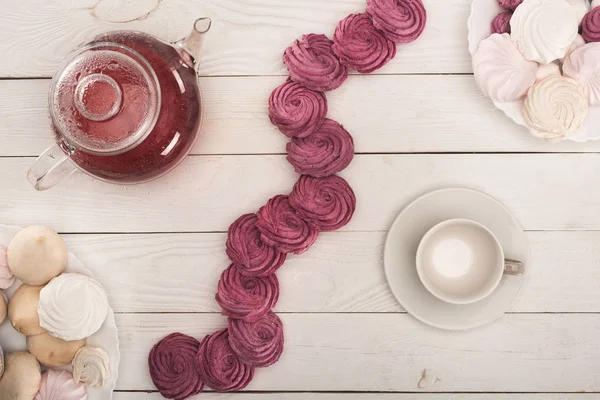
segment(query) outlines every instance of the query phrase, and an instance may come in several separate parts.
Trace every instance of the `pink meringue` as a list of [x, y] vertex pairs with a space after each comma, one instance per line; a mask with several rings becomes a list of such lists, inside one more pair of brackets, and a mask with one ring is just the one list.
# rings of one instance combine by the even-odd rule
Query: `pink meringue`
[[248, 277], [241, 274], [234, 265], [230, 265], [221, 275], [218, 285], [218, 290], [216, 296], [216, 300], [222, 309], [222, 314], [233, 319], [240, 319], [252, 323], [257, 321], [269, 312], [277, 303], [279, 296], [279, 283], [275, 273], [264, 277]]
[[286, 258], [286, 254], [279, 251], [274, 247], [267, 245], [262, 241], [260, 232], [256, 226], [258, 219], [255, 214], [245, 214], [240, 217], [229, 227], [226, 245], [226, 252], [230, 259], [237, 267], [240, 273], [249, 276], [265, 276], [273, 273], [282, 266]]
[[523, 97], [536, 80], [537, 63], [526, 60], [514, 44], [509, 34], [494, 34], [480, 42], [479, 46], [472, 59], [475, 80], [482, 92], [493, 100], [502, 102], [515, 101]]
[[563, 74], [577, 81], [589, 103], [592, 106], [600, 105], [600, 42], [596, 42], [586, 44], [574, 50], [565, 61], [563, 65]]
[[86, 400], [88, 396], [86, 387], [82, 384], [75, 382], [71, 373], [67, 371], [55, 370], [50, 369], [42, 374], [40, 390], [35, 397], [35, 400]]
[[376, 29], [372, 21], [367, 14], [352, 14], [340, 21], [335, 30], [333, 41], [333, 51], [344, 65], [361, 73], [370, 73], [380, 68], [389, 62], [396, 55], [396, 46], [393, 41], [386, 38], [380, 31]]
[[508, 10], [498, 14], [493, 20], [491, 24], [492, 33], [497, 33], [501, 34], [506, 33], [510, 33], [511, 30], [510, 25], [510, 21], [514, 11]]
[[12, 286], [16, 278], [14, 276], [8, 265], [7, 254], [7, 250], [5, 246], [0, 246], [0, 289], [7, 289]]
[[367, 0], [367, 12], [371, 17], [376, 28], [380, 30], [391, 40], [397, 43], [408, 43], [414, 41], [421, 35], [425, 28], [427, 17], [426, 10], [421, 0]]
[[591, 10], [588, 14], [586, 14], [581, 23], [581, 34], [586, 42], [596, 42], [600, 41], [600, 7], [596, 7]]
[[307, 176], [301, 176], [295, 185], [289, 197], [291, 205], [297, 210], [298, 214], [315, 225], [322, 231], [334, 231], [346, 225], [351, 219], [354, 213], [356, 206], [356, 199], [354, 193], [349, 185], [343, 178], [334, 175], [323, 178], [315, 178]]
[[149, 355], [148, 360], [150, 374], [152, 381], [163, 397], [176, 400], [183, 400], [201, 392], [204, 385], [195, 366], [195, 359], [201, 343], [196, 339], [190, 336], [179, 333], [172, 333], [161, 340], [153, 346]]
[[279, 195], [270, 199], [265, 206], [261, 207], [257, 214], [258, 220], [256, 224], [261, 233], [261, 237], [264, 243], [277, 248], [282, 252], [300, 254], [308, 250], [316, 240], [318, 236], [318, 229], [312, 224], [302, 219], [296, 212], [289, 202], [288, 196]]
[[203, 381], [211, 388], [220, 392], [227, 392], [240, 390], [246, 387], [254, 377], [254, 367], [244, 364], [233, 351], [230, 345], [229, 338], [229, 334], [226, 328], [211, 335], [207, 336], [203, 339], [195, 361], [198, 370]]
[[282, 133], [289, 137], [297, 137], [301, 138], [309, 136], [320, 127], [324, 120], [328, 110], [326, 97], [323, 93], [311, 90], [289, 79], [273, 91], [269, 99], [269, 116], [272, 123], [279, 128]]
[[333, 42], [322, 34], [306, 34], [299, 41], [297, 40], [289, 47], [285, 51], [283, 57], [283, 61], [287, 68], [292, 81], [299, 83], [311, 90], [318, 91], [326, 91], [333, 90], [341, 86], [347, 78], [348, 74], [347, 68], [342, 64], [333, 51]]
[[286, 150], [288, 155], [287, 159], [294, 167], [296, 172], [302, 175], [309, 175], [317, 177], [321, 177], [331, 175], [341, 171], [347, 167], [353, 159], [354, 153], [354, 144], [352, 136], [337, 122], [327, 118], [319, 130], [308, 137], [303, 139], [294, 139], [286, 145]]
[[277, 362], [282, 354], [284, 342], [282, 322], [274, 313], [270, 312], [254, 323], [248, 323], [241, 320], [228, 319], [229, 337], [229, 342], [233, 350], [244, 364], [259, 367], [267, 367]]

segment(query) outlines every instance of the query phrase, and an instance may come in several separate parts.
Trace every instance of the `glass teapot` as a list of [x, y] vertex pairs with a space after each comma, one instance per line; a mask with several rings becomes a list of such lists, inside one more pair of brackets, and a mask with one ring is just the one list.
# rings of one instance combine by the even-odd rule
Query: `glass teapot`
[[53, 78], [49, 94], [49, 110], [56, 143], [38, 158], [28, 172], [28, 180], [38, 190], [46, 190], [78, 169], [104, 181], [123, 184], [140, 183], [160, 177], [178, 165], [190, 151], [199, 133], [203, 112], [201, 95], [197, 77], [197, 69], [201, 51], [203, 34], [211, 28], [210, 18], [201, 18], [195, 21], [193, 30], [188, 37], [172, 44], [166, 43], [148, 34], [134, 31], [113, 31], [98, 36], [72, 53]]

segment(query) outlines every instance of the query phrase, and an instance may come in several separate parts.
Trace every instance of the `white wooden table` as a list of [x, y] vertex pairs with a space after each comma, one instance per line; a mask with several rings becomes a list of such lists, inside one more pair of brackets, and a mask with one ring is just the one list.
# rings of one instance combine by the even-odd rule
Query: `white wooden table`
[[[531, 137], [504, 117], [474, 86], [466, 40], [470, 0], [425, 0], [429, 15], [428, 27], [419, 41], [399, 47], [396, 59], [373, 76], [351, 76], [341, 89], [329, 94], [330, 115], [345, 125], [355, 139], [357, 156], [343, 175], [354, 188], [359, 203], [354, 220], [341, 232], [324, 234], [307, 254], [291, 258], [280, 272], [281, 296], [277, 309], [285, 325], [286, 350], [279, 364], [257, 373], [246, 394], [221, 395], [204, 393], [197, 398], [296, 400], [309, 397], [321, 400], [380, 398], [387, 400], [539, 400], [562, 399], [590, 400], [600, 398], [600, 154], [600, 143], [549, 145]], [[331, 33], [339, 19], [366, 6], [362, 0], [0, 0], [0, 223], [18, 225], [45, 224], [64, 234], [70, 247], [107, 287], [119, 324], [122, 355], [116, 400], [158, 400], [147, 371], [147, 354], [154, 342], [174, 330], [200, 337], [225, 325], [214, 299], [219, 274], [228, 264], [224, 250], [225, 230], [238, 215], [255, 210], [272, 195], [289, 191], [297, 176], [283, 156], [285, 139], [268, 121], [266, 100], [272, 89], [285, 79], [280, 56], [287, 45], [305, 32]], [[69, 50], [99, 32], [116, 29], [140, 29], [172, 41], [185, 35], [200, 15], [214, 19], [201, 67], [206, 112], [203, 136], [186, 162], [169, 176], [146, 185], [122, 187], [101, 183], [80, 173], [44, 194], [33, 191], [24, 177], [30, 163], [52, 141], [46, 112], [48, 79]], [[526, 230], [531, 246], [531, 260], [523, 289], [510, 312], [495, 324], [466, 333], [443, 332], [423, 325], [407, 315], [389, 292], [383, 273], [382, 251], [385, 232], [398, 211], [415, 197], [433, 189], [458, 186], [483, 190], [509, 207]]]

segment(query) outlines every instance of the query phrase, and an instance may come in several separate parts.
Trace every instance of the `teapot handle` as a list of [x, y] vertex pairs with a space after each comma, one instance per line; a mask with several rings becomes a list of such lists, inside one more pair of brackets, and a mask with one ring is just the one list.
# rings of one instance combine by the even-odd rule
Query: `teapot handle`
[[77, 168], [70, 158], [73, 152], [65, 143], [57, 143], [44, 151], [36, 160], [27, 173], [27, 177], [32, 186], [39, 191], [44, 191], [58, 184], [62, 179], [67, 177], [73, 173]]

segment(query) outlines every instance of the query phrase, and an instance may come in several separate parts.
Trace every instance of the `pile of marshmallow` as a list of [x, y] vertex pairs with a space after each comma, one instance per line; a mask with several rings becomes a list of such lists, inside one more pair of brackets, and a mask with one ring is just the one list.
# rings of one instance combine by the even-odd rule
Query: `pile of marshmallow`
[[[87, 276], [76, 273], [65, 273], [68, 261], [67, 248], [62, 238], [54, 231], [46, 227], [32, 226], [19, 231], [11, 241], [7, 248], [0, 246], [0, 288], [5, 290], [20, 285], [9, 300], [3, 292], [0, 296], [0, 325], [8, 318], [15, 330], [27, 337], [27, 352], [15, 352], [4, 355], [0, 337], [0, 398], [20, 400], [86, 400], [88, 395], [87, 386], [100, 387], [104, 385], [109, 376], [109, 355], [102, 348], [86, 346], [87, 338], [95, 334], [103, 325], [108, 313], [108, 302], [106, 292], [98, 282]], [[72, 364], [72, 372], [48, 369], [42, 374], [40, 364], [48, 368], [62, 367]]]
[[506, 102], [523, 101], [522, 113], [532, 135], [554, 143], [579, 133], [588, 114], [589, 107], [600, 106], [600, 7], [600, 0], [591, 3], [587, 0], [497, 0], [505, 10], [492, 21], [492, 35], [482, 41], [473, 56], [473, 68], [476, 81], [482, 92], [496, 102]]

